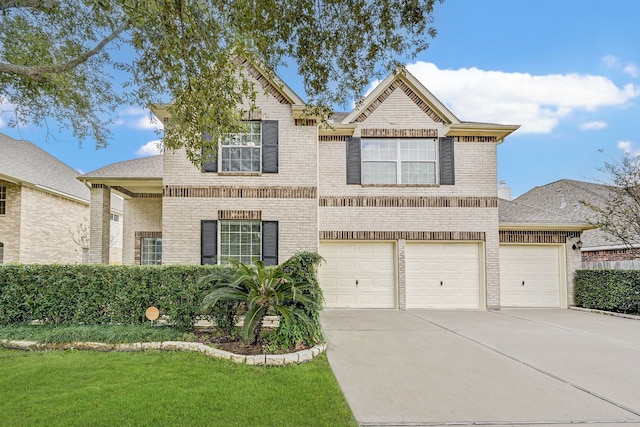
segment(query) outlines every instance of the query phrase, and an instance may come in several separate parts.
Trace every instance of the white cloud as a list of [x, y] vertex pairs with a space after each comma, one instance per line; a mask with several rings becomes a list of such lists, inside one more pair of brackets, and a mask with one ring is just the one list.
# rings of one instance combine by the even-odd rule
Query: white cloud
[[139, 129], [154, 130], [159, 130], [164, 128], [163, 123], [153, 116], [146, 116], [138, 119], [133, 125], [134, 127]]
[[607, 127], [607, 123], [603, 121], [593, 121], [591, 122], [587, 122], [583, 123], [580, 125], [580, 129], [585, 130], [596, 130], [603, 129]]
[[162, 130], [164, 127], [163, 123], [149, 113], [149, 111], [141, 108], [130, 107], [121, 111], [118, 117], [114, 119], [114, 125], [122, 125], [138, 129], [147, 130]]
[[617, 147], [625, 153], [625, 155], [639, 156], [640, 154], [640, 149], [636, 148], [632, 141], [624, 140], [617, 143]]
[[151, 156], [161, 154], [163, 149], [162, 140], [152, 140], [143, 145], [137, 150], [136, 155], [144, 157]]
[[637, 67], [635, 63], [630, 63], [623, 67], [623, 71], [633, 78], [636, 78], [640, 76], [640, 72]]
[[610, 54], [605, 56], [602, 59], [602, 61], [607, 68], [616, 68], [618, 67], [620, 62], [618, 58], [615, 56]]
[[518, 133], [549, 133], [566, 117], [575, 110], [594, 111], [605, 106], [620, 106], [640, 95], [640, 88], [630, 84], [619, 87], [606, 77], [573, 73], [567, 74], [533, 75], [526, 73], [481, 70], [477, 68], [445, 69], [441, 70], [435, 64], [424, 62], [407, 65], [407, 69], [443, 102], [462, 120], [522, 125]]

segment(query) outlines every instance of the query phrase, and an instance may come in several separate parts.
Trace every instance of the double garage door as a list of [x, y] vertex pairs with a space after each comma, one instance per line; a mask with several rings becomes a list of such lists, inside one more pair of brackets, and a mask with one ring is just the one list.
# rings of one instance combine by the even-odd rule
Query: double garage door
[[[327, 307], [334, 308], [394, 308], [398, 306], [398, 294], [397, 287], [398, 265], [395, 244], [391, 242], [321, 242], [320, 253], [326, 261], [321, 267], [319, 273]], [[405, 254], [406, 293], [406, 305], [407, 309], [428, 308], [462, 308], [477, 309], [480, 305], [480, 245], [475, 243], [411, 243], [407, 242]]]

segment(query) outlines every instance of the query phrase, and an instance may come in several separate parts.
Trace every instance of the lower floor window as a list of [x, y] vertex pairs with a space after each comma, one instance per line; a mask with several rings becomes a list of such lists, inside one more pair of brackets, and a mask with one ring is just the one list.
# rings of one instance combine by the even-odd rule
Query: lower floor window
[[141, 265], [157, 265], [161, 264], [162, 258], [162, 238], [157, 238], [142, 238], [141, 245], [141, 257], [140, 261]]
[[227, 263], [233, 259], [237, 260], [243, 263], [250, 263], [255, 260], [260, 260], [262, 256], [262, 225], [261, 221], [220, 221], [220, 262]]

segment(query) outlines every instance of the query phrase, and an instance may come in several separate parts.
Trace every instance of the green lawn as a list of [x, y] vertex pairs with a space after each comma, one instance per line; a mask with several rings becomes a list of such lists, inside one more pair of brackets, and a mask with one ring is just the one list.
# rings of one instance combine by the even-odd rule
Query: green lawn
[[210, 358], [194, 353], [154, 352], [130, 353], [104, 353], [88, 351], [56, 351], [34, 352], [0, 349], [0, 424], [4, 426], [294, 426], [357, 426], [324, 355], [304, 364], [285, 367], [261, 367], [242, 365]]

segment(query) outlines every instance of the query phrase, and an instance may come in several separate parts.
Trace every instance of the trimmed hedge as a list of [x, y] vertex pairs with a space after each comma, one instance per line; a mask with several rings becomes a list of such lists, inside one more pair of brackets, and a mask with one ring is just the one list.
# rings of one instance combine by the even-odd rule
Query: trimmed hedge
[[615, 270], [603, 269], [601, 270], [577, 270], [575, 277], [575, 301], [578, 306], [589, 308], [625, 313], [640, 314], [640, 271], [634, 270]]
[[24, 323], [36, 320], [54, 324], [115, 324], [130, 325], [146, 323], [145, 312], [149, 306], [157, 306], [162, 314], [170, 316], [173, 325], [179, 329], [190, 330], [199, 314], [199, 308], [206, 286], [197, 284], [197, 278], [209, 273], [214, 266], [119, 266], [97, 265], [31, 265], [9, 264], [0, 266], [0, 324]]
[[[39, 265], [5, 264], [0, 266], [0, 325], [26, 323], [37, 320], [50, 324], [111, 324], [132, 325], [148, 323], [145, 317], [146, 308], [156, 306], [162, 315], [169, 316], [172, 326], [188, 332], [202, 315], [201, 306], [204, 295], [211, 289], [207, 282], [197, 283], [200, 277], [210, 274], [217, 268], [231, 268], [227, 266], [174, 265], [162, 266], [114, 266], [94, 264], [88, 265]], [[317, 284], [314, 261], [317, 254], [301, 251], [284, 264], [300, 258], [303, 268], [291, 272], [301, 280], [311, 280]], [[322, 298], [318, 287], [318, 298]]]

